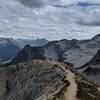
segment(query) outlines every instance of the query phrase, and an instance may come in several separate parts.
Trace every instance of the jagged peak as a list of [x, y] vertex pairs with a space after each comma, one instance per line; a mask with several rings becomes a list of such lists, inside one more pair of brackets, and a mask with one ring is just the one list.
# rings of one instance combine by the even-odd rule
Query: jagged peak
[[29, 48], [33, 48], [28, 44], [26, 44], [23, 49], [26, 50], [31, 49]]

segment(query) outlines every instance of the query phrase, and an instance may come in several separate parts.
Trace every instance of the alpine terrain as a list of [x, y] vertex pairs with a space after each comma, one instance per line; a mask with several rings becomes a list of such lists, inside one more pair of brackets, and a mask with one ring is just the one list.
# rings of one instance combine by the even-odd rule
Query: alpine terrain
[[16, 65], [11, 65], [7, 67], [5, 66], [0, 67], [0, 100], [100, 100], [100, 87], [96, 84], [94, 82], [90, 81], [84, 76], [75, 70], [72, 69], [72, 67], [63, 63], [60, 63], [56, 61], [50, 60], [31, 60], [30, 62], [24, 63], [20, 63]]

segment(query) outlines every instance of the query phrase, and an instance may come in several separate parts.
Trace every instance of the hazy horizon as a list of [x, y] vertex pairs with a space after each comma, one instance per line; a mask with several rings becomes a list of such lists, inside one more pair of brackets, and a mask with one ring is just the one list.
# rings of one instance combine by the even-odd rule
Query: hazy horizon
[[39, 40], [44, 39], [50, 41], [57, 41], [65, 39], [68, 40], [74, 40], [72, 39], [79, 40], [87, 40], [91, 39], [97, 35], [99, 35], [100, 33], [97, 34], [91, 37], [87, 38], [80, 39], [74, 38], [68, 38], [56, 39], [56, 38], [52, 40], [50, 39], [43, 38], [39, 37], [41, 38], [37, 37], [33, 37], [29, 38], [25, 37], [15, 37], [9, 36], [11, 37], [7, 36], [1, 36], [0, 38], [2, 38], [7, 39], [5, 38], [10, 39], [12, 39], [19, 40], [17, 39], [22, 40], [36, 40], [41, 39]]

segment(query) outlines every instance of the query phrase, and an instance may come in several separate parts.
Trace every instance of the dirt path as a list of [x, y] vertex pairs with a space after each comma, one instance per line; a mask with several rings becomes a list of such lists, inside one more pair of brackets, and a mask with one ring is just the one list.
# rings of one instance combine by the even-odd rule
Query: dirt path
[[75, 81], [75, 75], [69, 70], [68, 69], [66, 70], [65, 66], [64, 66], [61, 64], [57, 62], [52, 61], [51, 63], [53, 64], [57, 64], [61, 69], [65, 71], [66, 75], [66, 79], [64, 80], [68, 80], [70, 83], [70, 85], [67, 90], [64, 94], [64, 99], [67, 100], [76, 100], [77, 89], [77, 85]]
[[[50, 61], [48, 60], [46, 62], [53, 64], [51, 65], [55, 65], [55, 64], [59, 66], [65, 73], [65, 78], [66, 76], [65, 80], [67, 80], [71, 83], [70, 84], [68, 88], [64, 93], [64, 100], [78, 100], [76, 99], [77, 89], [77, 85], [75, 81], [75, 77], [74, 73], [72, 73], [69, 69], [65, 69], [67, 68], [62, 64], [58, 62], [54, 61]], [[48, 95], [47, 99], [48, 98], [52, 98], [53, 94], [54, 96], [55, 94], [60, 92], [61, 90], [65, 85], [64, 83], [62, 86], [58, 87], [58, 89], [52, 93]], [[42, 64], [42, 60], [38, 60], [40, 64], [41, 62]], [[44, 100], [47, 100], [45, 97]], [[34, 62], [35, 63], [37, 60], [34, 61]]]
[[74, 74], [68, 71], [66, 72], [68, 72], [67, 76], [67, 80], [70, 82], [70, 86], [69, 86], [65, 96], [66, 99], [64, 100], [75, 100], [76, 99], [77, 89], [77, 85], [75, 81], [75, 77]]

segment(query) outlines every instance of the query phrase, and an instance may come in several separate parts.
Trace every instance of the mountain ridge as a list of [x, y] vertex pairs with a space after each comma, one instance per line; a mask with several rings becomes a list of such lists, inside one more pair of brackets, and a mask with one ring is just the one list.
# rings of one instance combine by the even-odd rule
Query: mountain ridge
[[44, 46], [48, 41], [49, 40], [41, 39], [31, 40], [27, 40], [23, 39], [25, 40], [19, 39], [21, 40], [17, 39], [9, 38], [5, 38], [1, 37], [0, 40], [0, 61], [1, 63], [9, 60], [12, 60], [17, 54], [24, 46], [24, 45], [29, 44], [33, 46]]
[[[100, 37], [96, 36], [95, 37], [89, 40], [75, 40], [77, 39], [70, 40], [62, 39], [64, 40], [55, 41], [51, 41], [49, 42], [45, 45], [41, 47], [43, 49], [44, 53], [43, 57], [47, 58], [47, 59], [51, 58], [55, 60], [62, 61], [66, 63], [67, 62], [73, 64], [74, 67], [77, 68], [78, 68], [84, 65], [89, 62], [96, 53], [100, 47], [100, 41], [99, 39]], [[16, 57], [17, 59], [17, 56]]]

